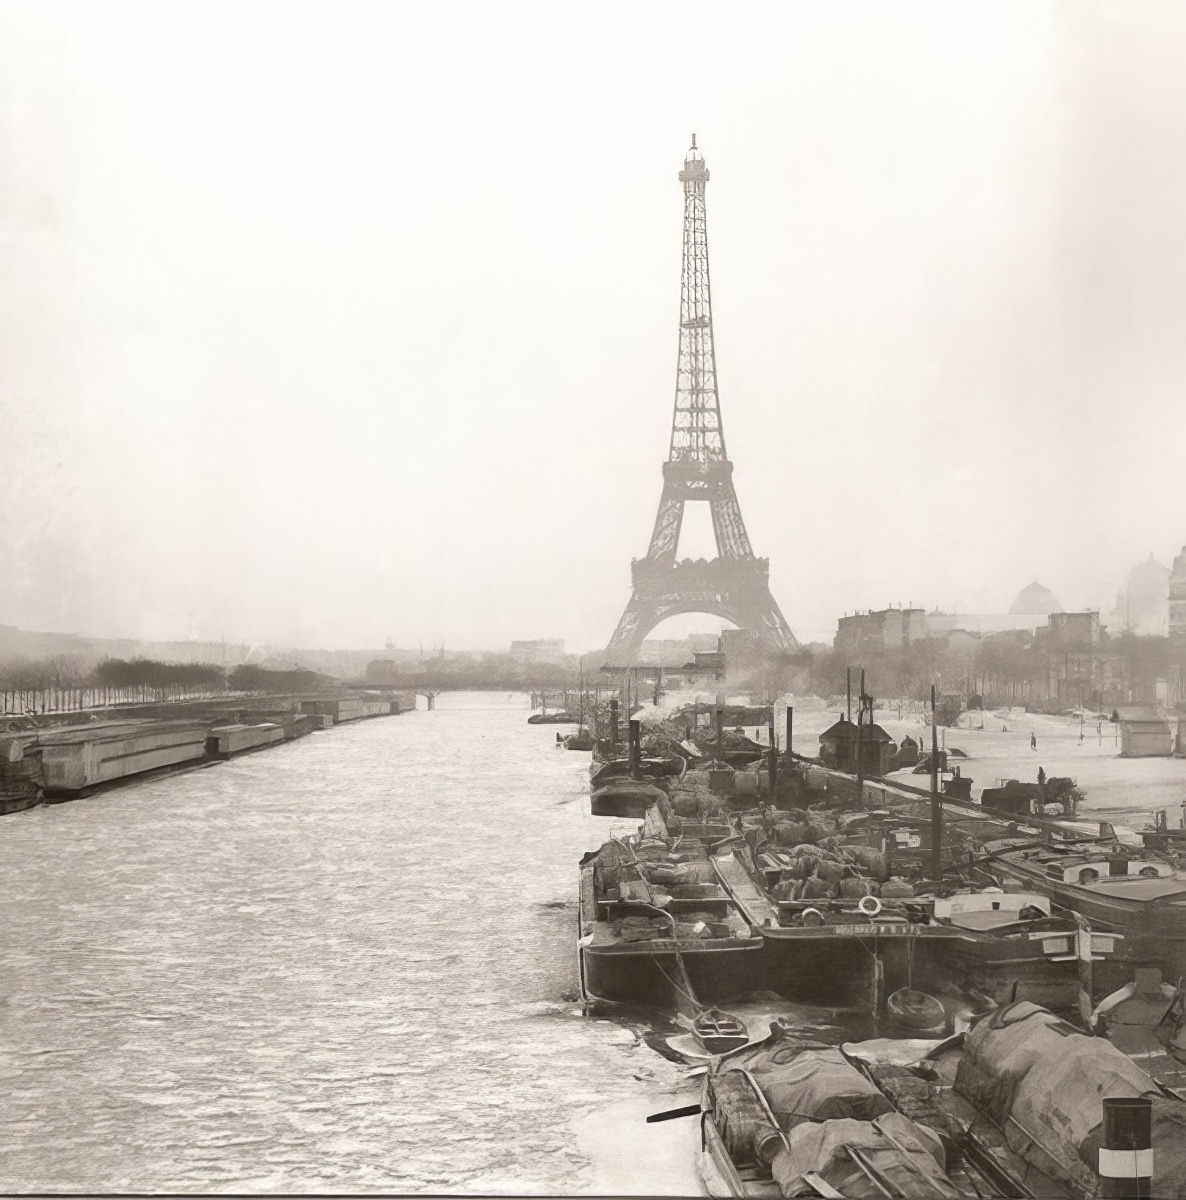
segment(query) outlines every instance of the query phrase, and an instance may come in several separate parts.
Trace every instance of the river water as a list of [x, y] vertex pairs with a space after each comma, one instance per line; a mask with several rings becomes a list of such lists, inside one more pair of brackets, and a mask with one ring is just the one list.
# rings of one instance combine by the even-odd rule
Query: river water
[[644, 1024], [584, 1017], [575, 1001], [576, 862], [625, 823], [593, 819], [587, 810], [587, 754], [557, 751], [554, 727], [529, 727], [525, 695], [442, 694], [436, 710], [343, 726], [238, 760], [0, 819], [0, 1192], [495, 1192], [513, 1194], [695, 1194], [692, 1121], [644, 1125], [645, 1114], [694, 1100], [694, 1084], [643, 1042]]

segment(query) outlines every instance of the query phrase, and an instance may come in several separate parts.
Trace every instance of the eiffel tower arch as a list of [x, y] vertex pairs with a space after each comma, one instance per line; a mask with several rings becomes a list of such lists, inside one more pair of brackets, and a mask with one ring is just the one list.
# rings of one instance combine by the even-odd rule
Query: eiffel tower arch
[[[757, 633], [768, 650], [790, 652], [798, 645], [769, 588], [769, 561], [755, 556], [747, 534], [733, 482], [733, 466], [727, 456], [719, 404], [711, 310], [705, 200], [709, 173], [694, 136], [679, 177], [684, 187], [683, 251], [679, 348], [673, 421], [668, 460], [663, 464], [663, 489], [647, 555], [632, 561], [632, 595], [606, 650], [606, 667], [618, 667], [638, 663], [643, 640], [654, 627], [669, 617], [691, 612], [714, 614]], [[685, 506], [690, 501], [709, 504], [717, 556], [710, 560], [676, 560]]]

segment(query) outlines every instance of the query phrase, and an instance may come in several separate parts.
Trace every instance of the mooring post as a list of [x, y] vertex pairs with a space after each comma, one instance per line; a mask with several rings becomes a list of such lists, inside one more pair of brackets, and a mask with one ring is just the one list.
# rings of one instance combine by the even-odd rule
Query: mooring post
[[933, 683], [930, 689], [932, 728], [931, 785], [931, 871], [933, 880], [942, 879], [942, 807], [939, 795], [938, 776], [938, 738], [936, 724], [936, 690]]
[[776, 742], [774, 716], [772, 709], [768, 726], [769, 738], [768, 768], [769, 778], [769, 792], [771, 803], [775, 802], [778, 768], [778, 751]]
[[862, 808], [864, 804], [864, 788], [862, 723], [865, 710], [865, 671], [862, 667], [860, 677], [860, 693], [858, 701], [858, 717], [855, 743], [857, 803]]
[[631, 718], [628, 725], [630, 773], [632, 778], [637, 780], [640, 776], [641, 738], [640, 720]]
[[1098, 1171], [1101, 1181], [1100, 1196], [1106, 1200], [1145, 1200], [1152, 1195], [1152, 1183], [1154, 1166], [1151, 1142], [1151, 1120], [1152, 1100], [1146, 1097], [1103, 1098], [1103, 1129], [1102, 1144], [1098, 1154]]
[[880, 952], [880, 939], [874, 939], [874, 946], [872, 966], [872, 1015], [876, 1019], [880, 1016], [884, 1003], [885, 971]]
[[609, 737], [611, 756], [616, 750], [618, 742], [619, 718], [619, 701], [617, 697], [612, 697], [609, 702]]

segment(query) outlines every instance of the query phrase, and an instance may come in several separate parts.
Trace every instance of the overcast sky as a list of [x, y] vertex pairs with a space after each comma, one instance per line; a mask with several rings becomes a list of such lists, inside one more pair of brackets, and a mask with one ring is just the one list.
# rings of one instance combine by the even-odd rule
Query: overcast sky
[[302, 645], [500, 647], [513, 638], [563, 636], [573, 650], [604, 645], [630, 593], [630, 558], [646, 553], [669, 436], [678, 326], [683, 156], [694, 129], [712, 173], [707, 206], [723, 422], [743, 513], [790, 626], [803, 638], [830, 637], [840, 612], [897, 602], [997, 612], [1036, 577], [1069, 607], [1105, 603], [1128, 567], [1152, 551], [1168, 565], [1186, 540], [1186, 5], [1138, 2], [674, 4], [0, 3], [0, 624], [101, 635], [270, 641]]

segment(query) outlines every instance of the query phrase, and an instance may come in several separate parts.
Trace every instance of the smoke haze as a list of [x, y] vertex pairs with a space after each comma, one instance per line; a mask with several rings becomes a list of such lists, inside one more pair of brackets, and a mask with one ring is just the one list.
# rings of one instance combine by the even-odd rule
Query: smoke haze
[[0, 7], [0, 478], [0, 624], [101, 635], [369, 646], [385, 641], [499, 648], [512, 638], [563, 636], [572, 648], [604, 646], [630, 592], [629, 560], [647, 550], [670, 428], [679, 304], [681, 189], [676, 177], [693, 129], [709, 165], [708, 214], [721, 409], [742, 508], [756, 552], [771, 559], [771, 589], [799, 638], [830, 637], [840, 612], [898, 602], [999, 612], [1036, 576], [1068, 607], [1106, 605], [1127, 568], [1153, 551], [1167, 564], [1186, 539], [1180, 484], [1186, 393], [1186, 136], [1186, 10], [1172, 3], [968, 3], [748, 5], [450, 5], [134, 4], [110, 2]]

